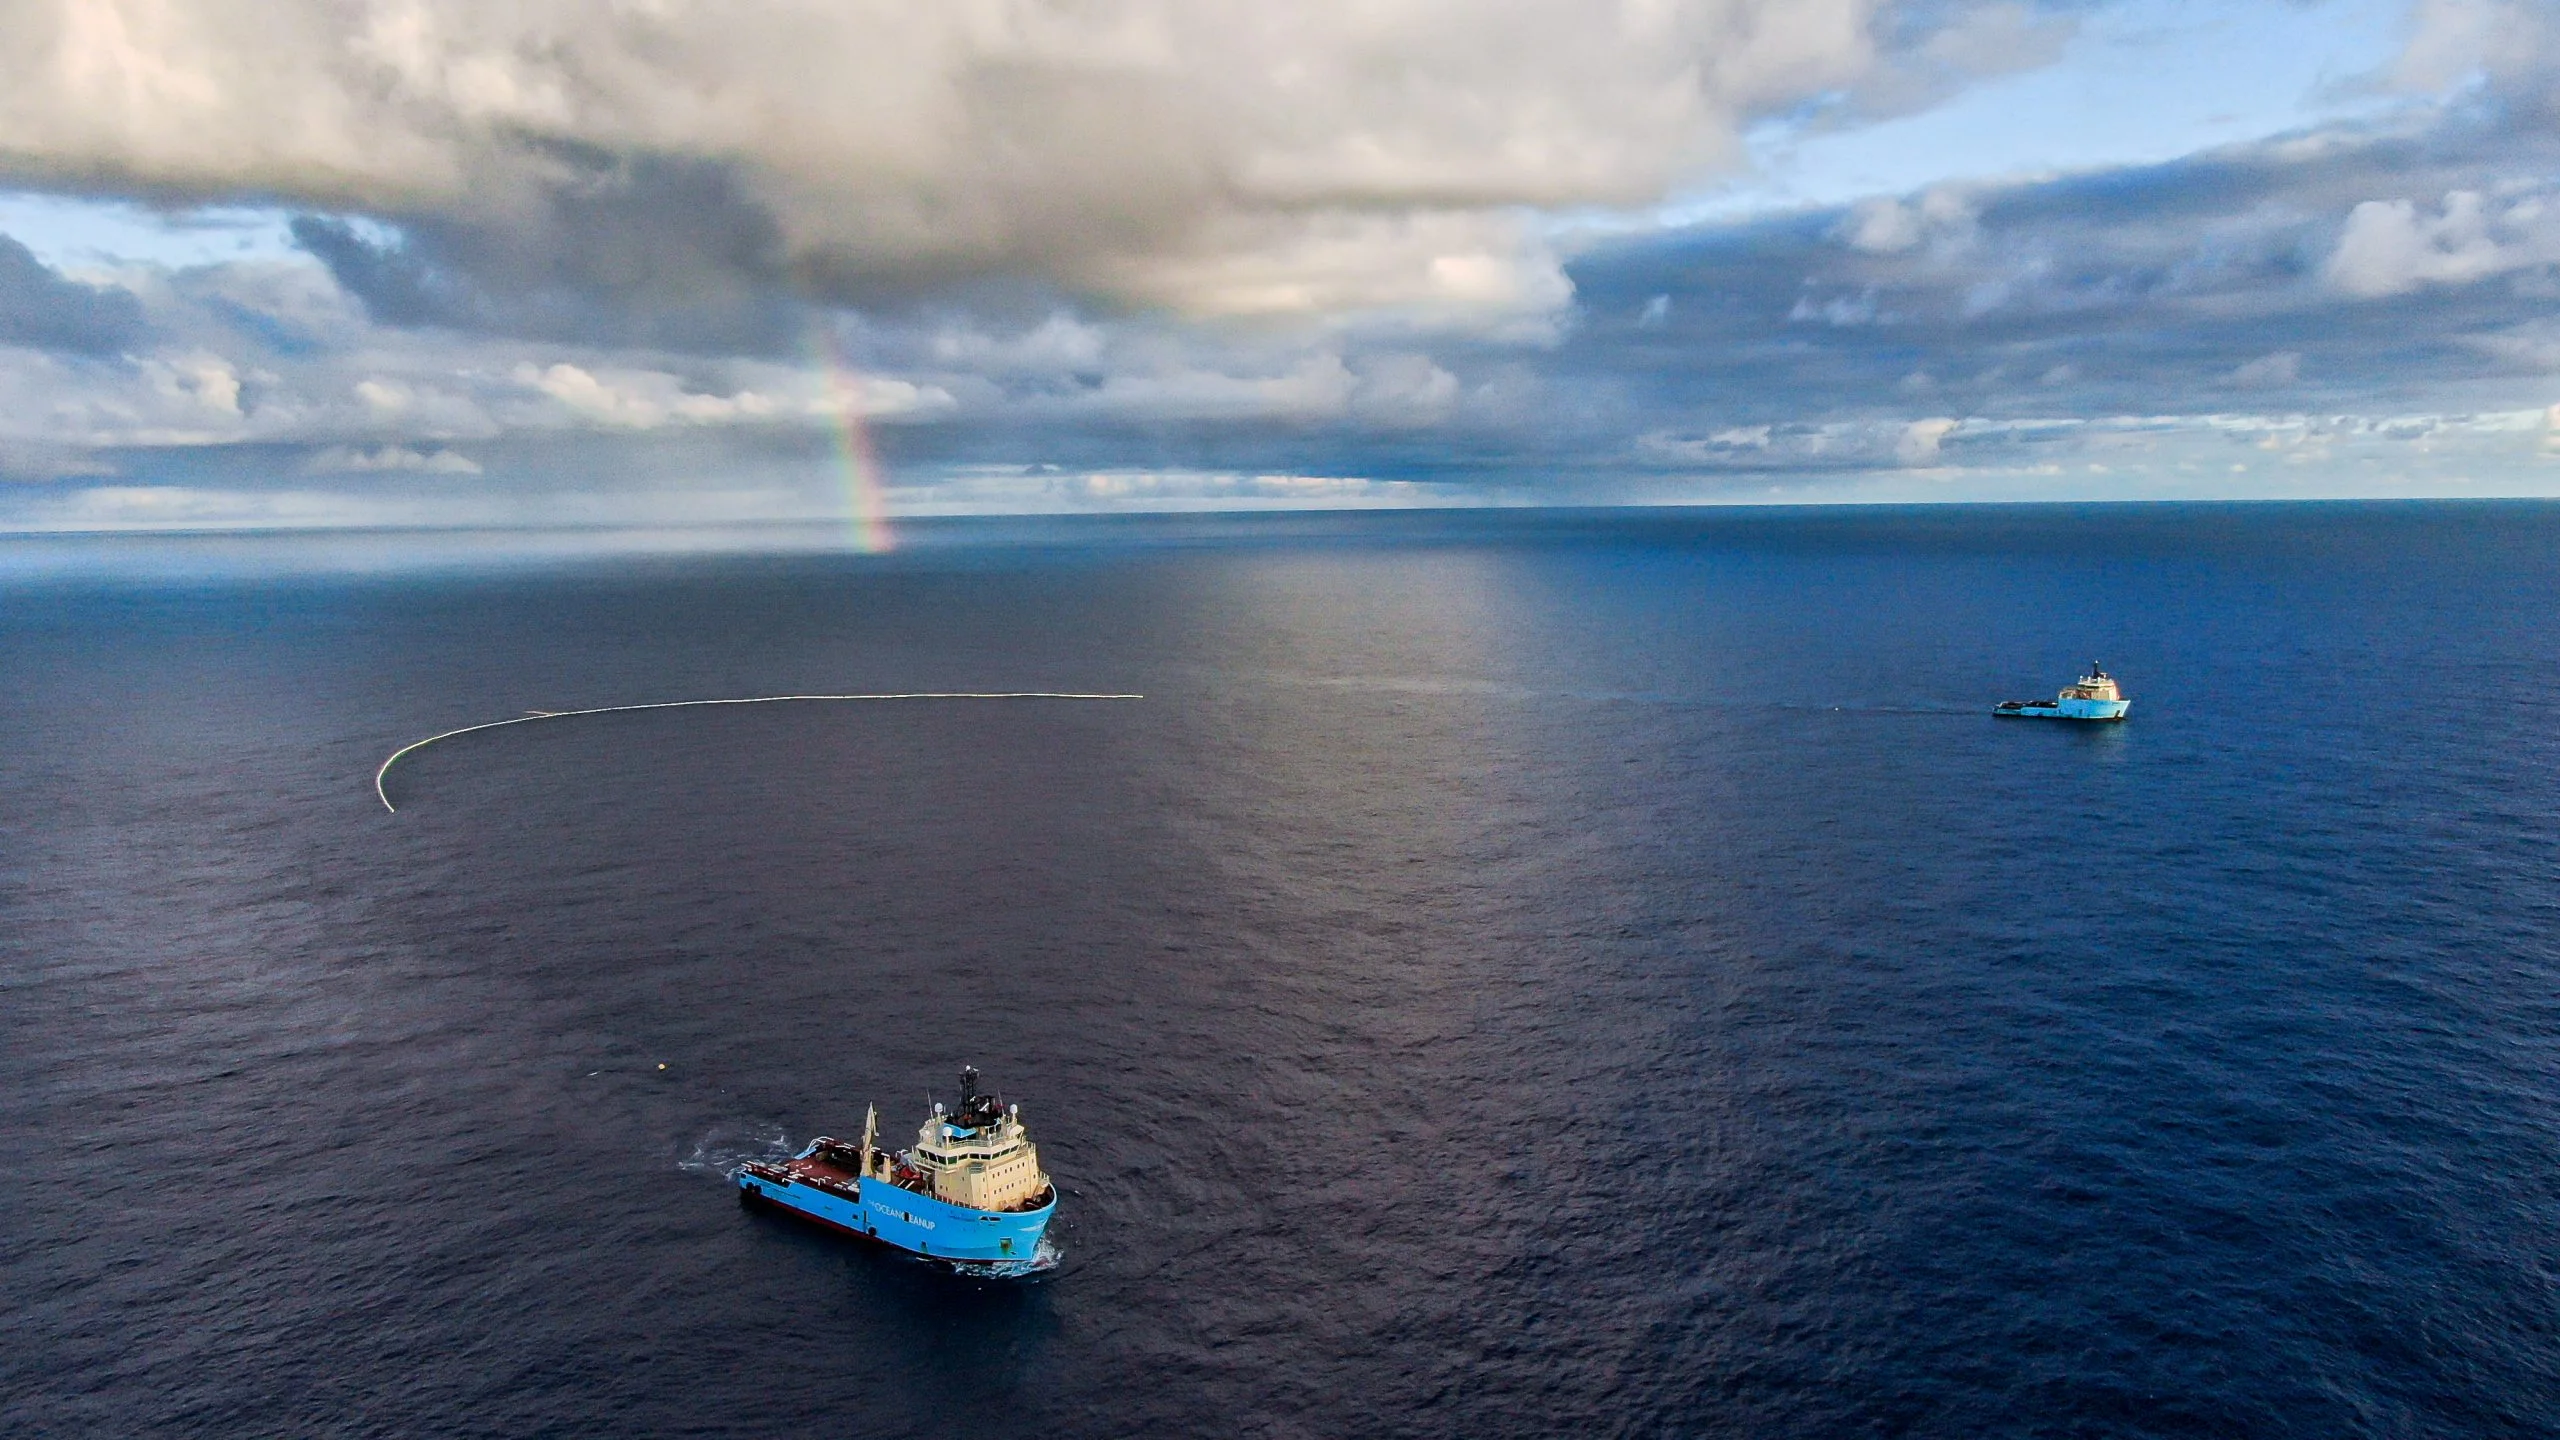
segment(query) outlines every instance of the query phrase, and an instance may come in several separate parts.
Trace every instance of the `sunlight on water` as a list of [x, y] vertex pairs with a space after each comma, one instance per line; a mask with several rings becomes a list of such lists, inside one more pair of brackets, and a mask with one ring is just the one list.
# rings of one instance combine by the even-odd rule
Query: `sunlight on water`
[[[0, 1431], [201, 1435], [790, 1432], [920, 1412], [968, 1433], [1640, 1435], [2537, 1435], [2560, 1408], [2560, 1303], [2547, 1279], [2560, 1197], [2560, 746], [2543, 703], [2560, 656], [2560, 506], [2161, 507], [1385, 518], [1226, 529], [1064, 526], [1036, 545], [960, 545], [909, 532], [897, 553], [665, 557], [475, 569], [0, 578], [0, 986], [11, 1344], [0, 1358]], [[923, 1105], [964, 1061], [1024, 1114], [1063, 1197], [1027, 1285], [980, 1283], [736, 1203], [735, 1167]], [[671, 697], [1019, 689], [1145, 693], [1143, 705], [762, 705], [599, 716], [416, 752], [393, 773], [421, 802], [387, 815], [365, 781], [395, 747], [462, 720]], [[1994, 719], [1997, 700], [2052, 693], [2094, 655], [2125, 680], [2132, 718], [2097, 730]]]

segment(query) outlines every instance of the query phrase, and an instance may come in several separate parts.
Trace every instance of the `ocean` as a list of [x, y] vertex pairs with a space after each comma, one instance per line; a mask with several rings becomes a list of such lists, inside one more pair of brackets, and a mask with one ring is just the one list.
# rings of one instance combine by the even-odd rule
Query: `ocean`
[[[397, 539], [0, 540], [0, 1430], [15, 1436], [1166, 1435], [1276, 1436], [2532, 1436], [2560, 1421], [2560, 505], [2487, 502], [1429, 513], [918, 525], [897, 553], [486, 554]], [[965, 1278], [739, 1207], [727, 1171], [820, 1134], [908, 1133], [966, 1062], [1021, 1107], [1061, 1192], [1054, 1268], [1026, 1282]], [[1145, 699], [776, 705], [593, 716], [459, 737], [404, 759], [377, 803], [374, 767], [411, 739], [534, 710], [751, 695], [923, 690], [1133, 691]], [[2095, 658], [2134, 700], [2120, 727], [1995, 721], [1993, 702], [2050, 695]]]

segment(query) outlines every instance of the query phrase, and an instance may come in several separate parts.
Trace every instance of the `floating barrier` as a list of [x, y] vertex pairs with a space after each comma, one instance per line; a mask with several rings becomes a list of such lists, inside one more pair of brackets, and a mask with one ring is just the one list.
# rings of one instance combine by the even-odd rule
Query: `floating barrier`
[[562, 711], [530, 711], [519, 717], [467, 726], [432, 735], [396, 750], [379, 767], [374, 780], [377, 795], [389, 813], [397, 810], [387, 795], [386, 775], [398, 761], [430, 745], [464, 735], [516, 725], [604, 714], [715, 706], [827, 702], [1001, 700], [1135, 701], [1145, 698], [1139, 694], [1066, 692], [902, 692], [871, 694], [811, 694], [653, 702]]

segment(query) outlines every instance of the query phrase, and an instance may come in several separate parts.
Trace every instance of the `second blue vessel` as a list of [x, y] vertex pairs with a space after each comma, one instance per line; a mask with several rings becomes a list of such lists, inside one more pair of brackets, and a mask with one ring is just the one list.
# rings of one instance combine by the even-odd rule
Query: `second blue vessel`
[[978, 1071], [963, 1067], [959, 1108], [949, 1114], [936, 1102], [912, 1149], [892, 1153], [877, 1144], [877, 1109], [871, 1106], [859, 1147], [822, 1136], [787, 1161], [747, 1163], [737, 1173], [742, 1202], [772, 1204], [841, 1233], [869, 1238], [934, 1260], [1028, 1269], [1040, 1260], [1040, 1243], [1056, 1205], [1056, 1190], [1042, 1169], [1017, 1107], [978, 1092]]

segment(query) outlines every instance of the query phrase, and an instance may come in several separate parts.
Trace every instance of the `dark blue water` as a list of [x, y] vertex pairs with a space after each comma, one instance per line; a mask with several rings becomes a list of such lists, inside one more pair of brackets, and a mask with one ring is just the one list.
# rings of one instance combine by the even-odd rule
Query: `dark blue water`
[[[110, 577], [55, 558], [0, 586], [0, 1425], [11, 1435], [2550, 1435], [2560, 1384], [2560, 507], [2509, 504], [1452, 516], [1063, 527], [1032, 544], [946, 529], [900, 555], [262, 569], [248, 540], [224, 563]], [[883, 1111], [906, 1126], [965, 1059], [1020, 1102], [1062, 1187], [1059, 1267], [1032, 1284], [966, 1280], [738, 1208], [722, 1168]], [[368, 788], [384, 753], [431, 730], [538, 709], [796, 690], [1138, 689], [1140, 705], [779, 707], [602, 717], [472, 736], [405, 761], [388, 816]], [[2126, 680], [2134, 719], [2113, 729], [1993, 721], [1993, 700], [2050, 693], [2094, 655]]]

